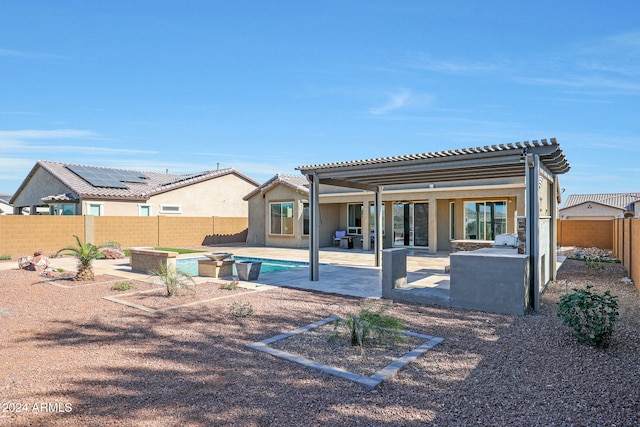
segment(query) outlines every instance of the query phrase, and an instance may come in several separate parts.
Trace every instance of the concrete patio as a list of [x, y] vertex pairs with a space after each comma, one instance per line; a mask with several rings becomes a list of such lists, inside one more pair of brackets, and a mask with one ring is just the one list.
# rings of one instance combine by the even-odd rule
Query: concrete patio
[[[374, 266], [375, 260], [372, 252], [353, 249], [325, 248], [320, 251], [320, 281], [310, 281], [309, 268], [305, 267], [289, 271], [260, 274], [259, 280], [250, 282], [239, 282], [242, 287], [252, 288], [259, 286], [282, 286], [364, 298], [380, 298], [382, 294], [381, 282], [382, 270]], [[407, 259], [408, 281], [408, 288], [438, 289], [438, 293], [449, 292], [449, 275], [445, 273], [445, 266], [449, 265], [448, 253], [433, 255], [420, 251], [410, 251]], [[308, 261], [309, 253], [307, 249], [293, 249], [258, 247], [242, 246], [191, 247], [209, 252], [229, 252], [238, 256], [297, 261]], [[132, 271], [128, 258], [117, 260], [95, 260], [94, 265], [95, 274], [111, 274], [134, 280], [149, 280], [149, 275]], [[76, 270], [76, 259], [68, 257], [51, 258], [51, 266], [69, 271]], [[17, 262], [0, 263], [0, 269], [17, 268]], [[196, 253], [179, 255], [179, 258], [192, 258], [202, 256]], [[195, 277], [196, 282], [205, 282], [213, 279], [204, 277]]]

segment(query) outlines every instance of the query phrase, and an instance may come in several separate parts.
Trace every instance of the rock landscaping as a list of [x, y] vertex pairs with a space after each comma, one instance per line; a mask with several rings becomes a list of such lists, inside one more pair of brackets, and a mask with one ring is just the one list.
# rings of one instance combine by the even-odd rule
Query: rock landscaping
[[[640, 361], [640, 295], [620, 264], [606, 264], [596, 271], [587, 271], [583, 261], [567, 260], [560, 269], [558, 280], [543, 293], [541, 311], [521, 317], [395, 302], [386, 313], [403, 320], [407, 330], [445, 339], [373, 389], [249, 348], [248, 345], [301, 327], [333, 315], [344, 316], [359, 309], [362, 299], [282, 288], [254, 292], [210, 287], [211, 294], [228, 296], [164, 311], [145, 311], [104, 299], [110, 297], [126, 300], [131, 292], [163, 290], [157, 285], [132, 282], [133, 290], [119, 291], [112, 288], [122, 278], [97, 276], [88, 286], [55, 286], [35, 272], [14, 269], [0, 270], [0, 322], [3, 332], [0, 342], [0, 425], [84, 426], [88, 425], [189, 426], [451, 426], [490, 425], [625, 426], [640, 425]], [[560, 295], [588, 284], [598, 291], [609, 290], [619, 297], [619, 315], [609, 348], [601, 349], [577, 341], [555, 312]], [[367, 356], [376, 359], [373, 350], [364, 356], [344, 343], [345, 353], [341, 358], [336, 342], [329, 343], [322, 335], [331, 331], [316, 330], [316, 335], [299, 336], [300, 342], [286, 342], [286, 351], [308, 357], [325, 358], [323, 364], [344, 361], [344, 368], [369, 372]], [[189, 290], [179, 290], [188, 299]]]

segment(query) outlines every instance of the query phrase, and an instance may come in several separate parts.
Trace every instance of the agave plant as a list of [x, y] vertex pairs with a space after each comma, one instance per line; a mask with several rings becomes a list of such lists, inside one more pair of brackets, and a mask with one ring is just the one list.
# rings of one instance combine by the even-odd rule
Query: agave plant
[[89, 242], [85, 243], [82, 242], [77, 235], [73, 235], [76, 240], [76, 245], [69, 245], [59, 250], [55, 255], [64, 254], [74, 256], [78, 261], [78, 270], [74, 280], [84, 281], [85, 280], [94, 280], [93, 261], [103, 256], [100, 250], [104, 245], [95, 245]]
[[191, 283], [196, 284], [193, 278], [190, 274], [176, 270], [175, 266], [162, 264], [158, 270], [152, 272], [152, 276], [158, 277], [167, 289], [167, 296], [171, 297], [177, 295], [178, 288], [189, 287]]

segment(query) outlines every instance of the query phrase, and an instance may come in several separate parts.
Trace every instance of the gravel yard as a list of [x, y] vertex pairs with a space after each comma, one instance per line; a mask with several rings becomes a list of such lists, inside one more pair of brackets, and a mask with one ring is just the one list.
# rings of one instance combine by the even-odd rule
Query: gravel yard
[[[237, 292], [231, 297], [161, 312], [150, 313], [106, 300], [102, 296], [117, 296], [112, 276], [108, 282], [66, 287], [54, 286], [32, 271], [0, 270], [0, 324], [3, 330], [0, 345], [0, 425], [86, 426], [90, 425], [181, 426], [304, 426], [309, 425], [358, 426], [494, 426], [640, 426], [640, 297], [633, 284], [623, 283], [624, 269], [618, 264], [607, 264], [602, 272], [589, 276], [580, 261], [566, 261], [560, 269], [559, 279], [544, 292], [540, 313], [519, 317], [395, 302], [386, 313], [403, 319], [411, 331], [446, 339], [374, 390], [246, 348], [248, 344], [299, 328], [334, 314], [343, 316], [359, 310], [361, 299], [281, 288], [259, 292]], [[577, 342], [555, 314], [555, 304], [562, 292], [590, 284], [619, 296], [620, 313], [611, 348], [602, 351]], [[255, 313], [250, 317], [230, 316], [231, 304], [250, 304]], [[149, 285], [138, 284], [138, 289], [150, 289]], [[212, 295], [226, 291], [211, 288]]]

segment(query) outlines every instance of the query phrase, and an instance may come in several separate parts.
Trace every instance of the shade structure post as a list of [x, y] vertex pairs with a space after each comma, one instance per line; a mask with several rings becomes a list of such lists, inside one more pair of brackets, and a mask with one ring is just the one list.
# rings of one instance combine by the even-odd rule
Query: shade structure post
[[315, 174], [311, 174], [306, 176], [310, 184], [309, 187], [310, 222], [309, 250], [310, 280], [312, 281], [319, 281], [319, 239], [320, 235], [319, 194], [319, 185], [318, 178]]

